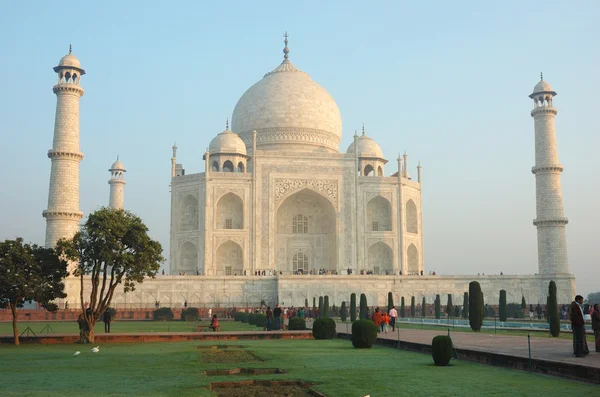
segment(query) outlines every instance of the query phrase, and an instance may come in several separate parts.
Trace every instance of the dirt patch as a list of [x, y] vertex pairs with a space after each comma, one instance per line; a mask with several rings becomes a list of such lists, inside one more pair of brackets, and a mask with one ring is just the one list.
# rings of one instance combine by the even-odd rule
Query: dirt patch
[[240, 348], [244, 348], [247, 346], [243, 345], [224, 345], [218, 344], [220, 345], [201, 345], [197, 346], [197, 349], [201, 350], [210, 349], [221, 349]]
[[217, 397], [311, 397], [327, 397], [322, 394], [311, 389], [309, 384], [299, 381], [280, 381], [258, 380], [248, 380], [250, 381], [232, 382], [214, 382], [209, 385], [209, 389], [217, 393]]
[[231, 369], [226, 369], [208, 370], [203, 373], [204, 375], [209, 376], [237, 375], [243, 374], [244, 375], [252, 375], [275, 374], [285, 374], [288, 372], [286, 370], [277, 368], [233, 368]]
[[203, 351], [201, 354], [201, 362], [206, 363], [238, 363], [242, 362], [265, 361], [247, 350], [214, 349], [213, 350]]

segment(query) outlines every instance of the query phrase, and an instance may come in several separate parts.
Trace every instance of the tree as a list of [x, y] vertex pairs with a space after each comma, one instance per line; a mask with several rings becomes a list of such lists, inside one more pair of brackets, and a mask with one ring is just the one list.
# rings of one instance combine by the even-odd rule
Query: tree
[[415, 298], [413, 295], [411, 298], [411, 317], [414, 318], [416, 313]]
[[313, 309], [312, 307], [313, 312], [313, 316], [314, 316], [314, 312], [315, 314], [317, 308], [316, 305], [316, 297], [313, 297]]
[[347, 318], [348, 315], [345, 301], [342, 301], [342, 303], [340, 309], [340, 317], [343, 322], [344, 322], [348, 319]]
[[23, 306], [26, 301], [35, 301], [50, 311], [56, 311], [58, 307], [52, 301], [58, 298], [63, 298], [67, 296], [64, 292], [64, 284], [63, 280], [67, 275], [67, 262], [58, 256], [54, 250], [23, 243], [22, 238], [0, 242], [0, 308], [11, 308], [13, 331], [15, 345], [19, 345], [18, 323], [18, 313], [16, 309]]
[[323, 308], [323, 313], [321, 317], [323, 318], [328, 317], [330, 317], [329, 302], [329, 298], [327, 294], [325, 297], [324, 295]]
[[424, 297], [423, 296], [422, 301], [421, 316], [424, 317], [426, 317], [426, 298]]
[[324, 300], [323, 296], [319, 296], [318, 314], [318, 318], [322, 318], [323, 316], [323, 310]]
[[435, 302], [434, 303], [435, 317], [436, 319], [440, 319], [441, 315], [441, 311], [440, 296], [439, 294], [436, 294]]
[[468, 292], [464, 292], [463, 303], [463, 310], [462, 315], [464, 319], [468, 319], [469, 317], [469, 294]]
[[484, 311], [483, 296], [480, 285], [477, 281], [472, 281], [469, 285], [469, 322], [471, 327], [473, 331], [478, 332], [482, 327]]
[[404, 318], [405, 316], [405, 301], [404, 297], [401, 297], [400, 315], [401, 318]]
[[600, 290], [599, 292], [589, 293], [586, 300], [586, 303], [600, 303]]
[[309, 307], [308, 302], [308, 298], [305, 298], [305, 308], [308, 308]]
[[356, 296], [355, 292], [351, 294], [350, 305], [350, 321], [352, 322], [356, 321], [357, 317]]
[[554, 281], [550, 281], [549, 286], [549, 290], [547, 310], [547, 315], [549, 320], [550, 326], [550, 332], [553, 337], [558, 337], [560, 333], [560, 322], [559, 311], [557, 301], [557, 292], [556, 285]]
[[369, 319], [367, 301], [366, 295], [363, 293], [361, 293], [360, 298], [360, 319]]
[[388, 292], [388, 302], [387, 307], [388, 305], [388, 312], [387, 310], [388, 314], [392, 308], [393, 307], [394, 307], [393, 299], [393, 295], [392, 292]]
[[453, 315], [453, 308], [452, 295], [450, 294], [449, 293], [447, 297], [446, 314], [447, 314], [449, 318]]
[[523, 313], [524, 313], [527, 307], [526, 301], [524, 296], [522, 294], [521, 307], [522, 311], [523, 309]]
[[[142, 283], [145, 277], [155, 277], [163, 260], [161, 244], [147, 236], [148, 229], [141, 219], [128, 211], [109, 208], [102, 208], [90, 214], [84, 225], [70, 240], [61, 239], [57, 244], [57, 251], [70, 261], [77, 264], [74, 274], [80, 279], [80, 296], [82, 315], [86, 325], [82, 334], [81, 343], [94, 343], [94, 326], [104, 312], [109, 307], [116, 289], [122, 284], [124, 293], [134, 291], [136, 283]], [[90, 290], [87, 311], [84, 305], [84, 275], [89, 275]]]
[[499, 309], [498, 314], [500, 322], [501, 321], [507, 321], [507, 305], [506, 290], [502, 289], [501, 291], [500, 289], [499, 302]]

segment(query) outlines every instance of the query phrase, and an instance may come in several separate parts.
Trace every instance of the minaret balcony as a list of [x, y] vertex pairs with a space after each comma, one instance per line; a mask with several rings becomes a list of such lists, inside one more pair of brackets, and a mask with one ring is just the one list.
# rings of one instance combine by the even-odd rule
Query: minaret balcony
[[79, 152], [64, 151], [58, 150], [49, 150], [47, 155], [50, 159], [61, 158], [69, 158], [74, 160], [81, 161], [84, 157], [83, 153]]
[[536, 166], [532, 167], [532, 170], [531, 170], [533, 174], [542, 173], [559, 173], [563, 171], [563, 167], [562, 164], [549, 164], [551, 165]]
[[559, 226], [563, 226], [567, 224], [568, 224], [568, 218], [564, 217], [553, 217], [555, 218], [547, 219], [541, 219], [537, 218], [533, 220], [533, 224], [538, 227]]

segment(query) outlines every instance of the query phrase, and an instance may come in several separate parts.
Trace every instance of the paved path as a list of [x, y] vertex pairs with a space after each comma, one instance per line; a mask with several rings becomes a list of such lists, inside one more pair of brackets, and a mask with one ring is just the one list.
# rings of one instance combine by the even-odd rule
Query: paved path
[[[527, 336], [510, 336], [471, 332], [451, 332], [450, 335], [456, 348], [488, 352], [526, 358], [528, 357]], [[594, 347], [589, 342], [590, 354], [583, 358], [576, 358], [572, 353], [572, 340], [568, 339], [532, 337], [531, 342], [532, 359], [536, 359], [562, 362], [600, 368], [600, 353], [596, 353]], [[398, 332], [378, 333], [379, 338], [398, 340], [430, 345], [434, 336], [439, 335], [447, 335], [447, 329], [431, 330], [407, 329], [403, 328]], [[344, 333], [351, 331], [351, 324], [337, 324], [337, 331]]]

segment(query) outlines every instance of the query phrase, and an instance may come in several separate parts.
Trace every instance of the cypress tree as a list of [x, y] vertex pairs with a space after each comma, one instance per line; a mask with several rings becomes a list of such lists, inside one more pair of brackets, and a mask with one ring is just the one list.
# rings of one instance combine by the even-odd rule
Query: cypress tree
[[426, 317], [426, 299], [424, 296], [422, 299], [422, 304], [421, 315], [422, 317]]
[[316, 297], [313, 297], [313, 309], [312, 307], [313, 313], [313, 317], [314, 315], [314, 314], [316, 311]]
[[350, 305], [350, 321], [352, 322], [356, 321], [357, 317], [356, 297], [356, 294], [354, 293], [351, 294]]
[[524, 296], [522, 294], [521, 307], [523, 311], [523, 313], [524, 313], [527, 307], [526, 301]]
[[436, 319], [440, 319], [441, 315], [440, 300], [440, 296], [441, 295], [437, 294], [436, 295], [434, 306], [435, 312], [435, 317]]
[[476, 281], [472, 281], [469, 285], [469, 322], [471, 327], [473, 331], [477, 332], [481, 330], [483, 319], [483, 312], [484, 308], [483, 301], [483, 294], [481, 290], [480, 284]]
[[453, 308], [452, 295], [450, 294], [448, 294], [446, 310], [446, 312], [449, 318], [453, 315]]
[[469, 294], [468, 292], [464, 292], [463, 305], [463, 309], [462, 316], [464, 319], [468, 319], [469, 317]]
[[401, 318], [404, 318], [405, 316], [405, 301], [404, 297], [401, 297], [400, 315]]
[[318, 318], [322, 318], [323, 316], [323, 305], [324, 301], [323, 296], [319, 296], [318, 311]]
[[369, 319], [368, 312], [367, 307], [368, 309], [367, 303], [367, 299], [365, 294], [363, 293], [361, 293], [360, 298], [360, 319]]
[[305, 300], [305, 308], [308, 308], [309, 307], [308, 303], [308, 299], [306, 297]]
[[323, 313], [321, 317], [323, 318], [330, 317], [329, 302], [329, 298], [327, 295], [324, 297], [323, 308]]
[[388, 309], [388, 314], [393, 306], [394, 306], [393, 301], [393, 296], [392, 292], [388, 292], [388, 305], [387, 303]]
[[500, 289], [499, 304], [499, 313], [498, 313], [500, 322], [501, 321], [507, 321], [507, 311], [506, 290], [502, 289], [501, 291]]
[[411, 298], [411, 317], [415, 318], [416, 311], [415, 298], [413, 295]]
[[347, 314], [346, 304], [344, 300], [341, 305], [340, 312], [340, 316], [342, 321], [345, 322], [347, 319]]
[[560, 322], [558, 309], [557, 298], [557, 292], [556, 285], [554, 281], [550, 281], [549, 286], [549, 292], [547, 309], [548, 317], [550, 325], [550, 332], [553, 337], [558, 337], [560, 333]]

